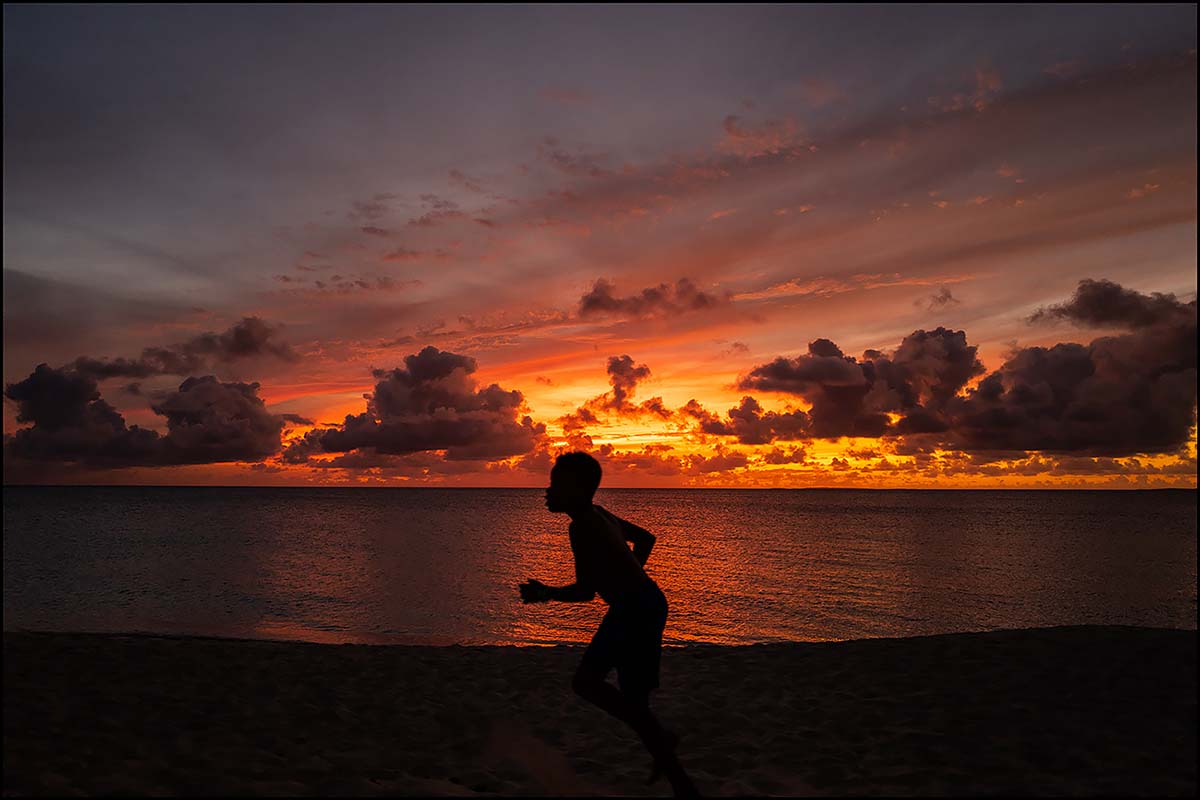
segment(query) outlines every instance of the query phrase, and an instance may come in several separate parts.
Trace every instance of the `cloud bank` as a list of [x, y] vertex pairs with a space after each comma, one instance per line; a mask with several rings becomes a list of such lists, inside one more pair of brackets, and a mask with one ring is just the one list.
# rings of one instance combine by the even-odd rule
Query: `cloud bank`
[[891, 354], [867, 350], [860, 360], [846, 355], [829, 339], [812, 340], [805, 355], [779, 358], [752, 368], [738, 383], [739, 388], [798, 397], [811, 405], [807, 421], [795, 415], [784, 426], [761, 415], [757, 402], [749, 397], [723, 421], [696, 406], [689, 410], [704, 432], [735, 436], [741, 441], [759, 443], [781, 438], [879, 437], [930, 434], [946, 448], [967, 451], [1038, 451], [1111, 456], [1175, 452], [1186, 445], [1196, 418], [1196, 302], [1185, 303], [1168, 294], [1145, 295], [1108, 281], [1084, 280], [1070, 301], [1035, 312], [1031, 321], [1064, 319], [1084, 325], [1126, 328], [1128, 333], [1098, 338], [1086, 345], [1072, 343], [1018, 349], [1001, 367], [964, 392], [969, 381], [985, 371], [964, 331], [916, 330]]
[[285, 418], [269, 413], [258, 395], [259, 383], [222, 382], [212, 376], [190, 377], [151, 408], [166, 420], [167, 434], [133, 425], [128, 427], [122, 415], [102, 399], [93, 376], [66, 368], [54, 369], [42, 363], [25, 380], [6, 386], [5, 397], [18, 404], [18, 421], [32, 424], [9, 437], [5, 445], [6, 468], [10, 457], [18, 461], [74, 463], [97, 468], [199, 464], [241, 461], [260, 461], [279, 453]]
[[429, 346], [405, 358], [405, 367], [373, 371], [378, 382], [371, 393], [364, 395], [368, 405], [364, 414], [348, 415], [338, 427], [311, 431], [301, 440], [289, 446], [282, 457], [287, 463], [302, 464], [317, 454], [367, 450], [386, 455], [401, 455], [426, 451], [443, 451], [447, 460], [497, 460], [530, 452], [545, 435], [545, 426], [523, 413], [525, 399], [520, 391], [504, 389], [494, 383], [479, 389], [471, 375], [478, 369], [475, 359]]

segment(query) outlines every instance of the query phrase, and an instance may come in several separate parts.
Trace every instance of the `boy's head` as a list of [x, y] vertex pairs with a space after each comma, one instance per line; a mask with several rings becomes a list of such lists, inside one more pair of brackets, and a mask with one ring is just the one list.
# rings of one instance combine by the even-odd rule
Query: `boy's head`
[[546, 505], [551, 512], [565, 513], [578, 508], [589, 507], [601, 480], [602, 472], [599, 462], [591, 456], [582, 452], [572, 452], [559, 455], [550, 474], [550, 485], [546, 491]]

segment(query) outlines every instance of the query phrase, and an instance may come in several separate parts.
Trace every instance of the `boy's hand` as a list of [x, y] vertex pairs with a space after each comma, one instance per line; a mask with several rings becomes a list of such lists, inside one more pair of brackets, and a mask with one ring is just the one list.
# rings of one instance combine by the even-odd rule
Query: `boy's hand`
[[548, 602], [550, 599], [550, 587], [535, 579], [531, 579], [519, 586], [521, 596], [524, 603], [543, 602]]

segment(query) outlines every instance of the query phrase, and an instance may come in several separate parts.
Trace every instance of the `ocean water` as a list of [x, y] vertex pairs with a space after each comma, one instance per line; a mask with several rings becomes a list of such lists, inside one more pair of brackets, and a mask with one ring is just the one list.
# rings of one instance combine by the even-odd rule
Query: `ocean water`
[[[275, 488], [6, 487], [3, 491], [3, 619], [5, 629], [125, 631], [364, 643], [552, 644], [587, 641], [605, 609], [602, 603], [522, 605], [516, 586], [529, 577], [560, 585], [574, 580], [565, 518], [545, 510], [542, 490]], [[646, 569], [669, 597], [667, 644], [821, 641], [1074, 624], [1116, 624], [1195, 629], [1197, 616], [1197, 508], [1195, 492], [873, 491], [833, 490], [601, 490], [596, 502], [654, 532], [659, 539]]]

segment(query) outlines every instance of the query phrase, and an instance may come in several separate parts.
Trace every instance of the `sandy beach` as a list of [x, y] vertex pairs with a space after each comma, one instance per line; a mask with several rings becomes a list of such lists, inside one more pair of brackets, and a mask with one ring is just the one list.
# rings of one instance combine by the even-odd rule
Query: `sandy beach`
[[[629, 730], [573, 696], [568, 685], [580, 648], [450, 647], [331, 645], [198, 638], [8, 632], [4, 634], [4, 795], [175, 794], [332, 795], [669, 795], [667, 782], [646, 786], [649, 759]], [[1196, 794], [1196, 632], [1120, 627], [1072, 627], [848, 642], [670, 648], [663, 654], [662, 687], [653, 702], [665, 724], [681, 733], [680, 757], [706, 795]]]

